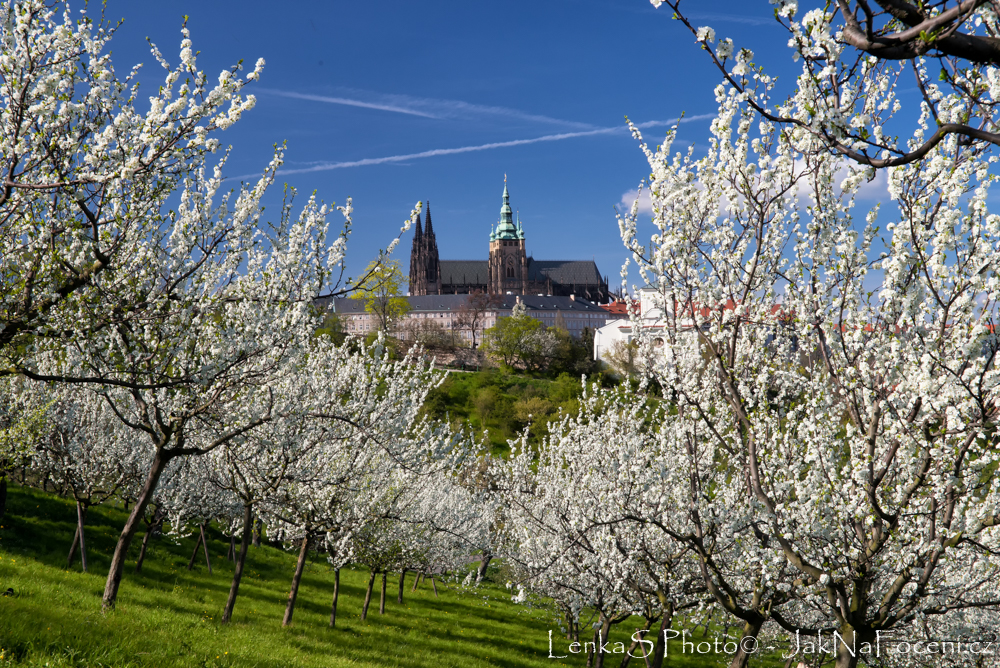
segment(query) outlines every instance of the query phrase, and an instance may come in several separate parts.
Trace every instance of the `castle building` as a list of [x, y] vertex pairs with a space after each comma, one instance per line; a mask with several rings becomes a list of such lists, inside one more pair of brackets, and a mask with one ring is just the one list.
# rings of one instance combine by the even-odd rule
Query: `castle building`
[[411, 250], [409, 294], [414, 296], [440, 294], [469, 294], [480, 292], [496, 295], [541, 295], [566, 297], [576, 295], [594, 302], [606, 302], [611, 299], [607, 279], [601, 275], [594, 261], [536, 260], [526, 253], [525, 234], [520, 220], [515, 221], [510, 204], [509, 192], [505, 182], [500, 218], [495, 229], [491, 229], [488, 260], [440, 260], [431, 221], [430, 206], [428, 201], [423, 227], [418, 219]]
[[[443, 332], [454, 333], [456, 339], [470, 343], [482, 340], [483, 332], [497, 323], [498, 319], [511, 316], [515, 305], [519, 303], [524, 307], [526, 315], [539, 321], [546, 327], [563, 326], [572, 337], [580, 338], [586, 330], [596, 331], [617, 317], [603, 307], [581, 298], [570, 297], [505, 295], [499, 296], [483, 307], [479, 318], [474, 322], [462, 317], [467, 311], [471, 297], [465, 294], [406, 296], [409, 307], [397, 325], [397, 336], [405, 340], [415, 338], [415, 333], [432, 327]], [[365, 300], [350, 298], [325, 299], [323, 305], [337, 314], [346, 333], [358, 336], [365, 336], [378, 330], [379, 325], [375, 316], [366, 310]]]

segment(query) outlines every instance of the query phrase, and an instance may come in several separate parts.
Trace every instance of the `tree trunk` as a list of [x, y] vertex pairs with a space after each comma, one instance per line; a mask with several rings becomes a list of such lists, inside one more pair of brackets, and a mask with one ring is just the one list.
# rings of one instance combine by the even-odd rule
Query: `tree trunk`
[[245, 505], [244, 510], [243, 529], [240, 546], [239, 556], [237, 557], [230, 591], [221, 621], [227, 624], [231, 619], [237, 596], [243, 572], [249, 545], [252, 538], [252, 531], [253, 517], [251, 505]]
[[160, 477], [168, 461], [161, 451], [157, 448], [146, 480], [117, 542], [110, 566], [102, 601], [102, 608], [107, 611], [115, 607], [127, 552], [147, 506], [154, 493]]
[[667, 643], [664, 632], [671, 627], [672, 623], [673, 610], [672, 605], [662, 615], [652, 656], [649, 662], [649, 668], [662, 668], [663, 662], [666, 655]]
[[433, 576], [430, 578], [432, 584], [435, 596], [435, 598], [439, 598], [435, 580]]
[[298, 559], [290, 591], [286, 609], [282, 624], [283, 627], [290, 625], [291, 622], [298, 590], [308, 553], [309, 536], [307, 532], [302, 541], [302, 545]]
[[376, 574], [373, 569], [370, 574], [361, 616], [362, 621], [366, 619], [369, 607]]
[[403, 602], [404, 586], [404, 582], [407, 569], [403, 568], [400, 573], [398, 590], [397, 603], [402, 604]]
[[334, 628], [335, 626], [337, 609], [339, 592], [339, 581], [340, 569], [336, 568], [334, 575], [334, 588], [331, 608], [330, 627]]
[[645, 645], [641, 645], [643, 654], [636, 653], [636, 649], [640, 647], [640, 641], [645, 639], [645, 635], [642, 629], [636, 629], [635, 637], [639, 640], [633, 640], [626, 650], [625, 655], [622, 660], [619, 668], [627, 668], [634, 654], [639, 658], [643, 658], [645, 665], [649, 666], [649, 656], [645, 654], [646, 650]]
[[78, 530], [77, 528], [82, 568], [82, 572], [87, 572], [86, 545], [85, 542], [85, 530], [84, 525], [87, 508], [85, 505], [78, 501], [77, 504]]
[[262, 520], [260, 518], [256, 518], [253, 525], [254, 528], [253, 533], [253, 547], [260, 547], [261, 543], [261, 536], [263, 528]]
[[841, 639], [833, 637], [834, 649], [836, 653], [836, 668], [856, 668], [858, 665], [858, 654], [856, 648], [859, 639], [858, 634], [854, 627], [845, 623], [841, 630]]
[[142, 565], [146, 556], [149, 543], [154, 534], [162, 528], [163, 518], [158, 509], [154, 514], [151, 522], [147, 525], [147, 529], [145, 533], [135, 567], [135, 573], [141, 572]]
[[145, 533], [140, 547], [140, 551], [137, 559], [134, 571], [136, 574], [140, 573], [147, 551], [152, 532], [151, 527], [148, 527]]
[[227, 553], [227, 560], [231, 562], [235, 561], [235, 542], [236, 540], [235, 533], [230, 534], [230, 540], [229, 547]]
[[598, 630], [597, 645], [595, 655], [594, 668], [603, 668], [605, 654], [601, 650], [602, 645], [607, 642], [612, 622], [610, 617], [601, 614], [601, 625]]
[[493, 557], [493, 555], [488, 551], [484, 550], [477, 572], [475, 582], [477, 585], [481, 583], [486, 574], [489, 565]]
[[703, 630], [702, 637], [703, 638], [707, 637], [710, 629], [711, 621], [715, 611], [715, 609], [711, 609], [708, 613], [704, 622], [704, 626]]
[[764, 623], [763, 619], [756, 618], [749, 621], [745, 621], [744, 628], [739, 642], [737, 651], [734, 655], [730, 663], [730, 668], [746, 668], [752, 654], [747, 653], [744, 648], [743, 638], [756, 637]]
[[379, 612], [384, 615], [385, 613], [386, 592], [387, 586], [387, 572], [383, 570], [381, 577], [380, 609]]
[[204, 548], [204, 554], [209, 574], [213, 573], [212, 572], [212, 567], [210, 561], [209, 553], [207, 545], [207, 538], [205, 534], [205, 529], [208, 524], [207, 519], [200, 527], [200, 534], [202, 547]]
[[599, 645], [598, 641], [600, 632], [598, 627], [592, 631], [592, 638], [591, 645], [588, 649], [586, 642], [583, 647], [587, 648], [587, 655], [586, 668], [595, 668], [594, 664]]
[[2, 520], [5, 515], [7, 502], [7, 494], [8, 490], [7, 481], [7, 475], [5, 472], [0, 474], [0, 520]]
[[79, 524], [78, 522], [72, 541], [67, 560], [67, 566], [68, 568], [72, 567], [73, 560], [76, 553], [77, 548], [79, 544], [79, 533], [80, 531]]
[[187, 570], [191, 571], [196, 560], [201, 543], [204, 536], [203, 532], [199, 531], [198, 537], [188, 564]]
[[420, 582], [421, 578], [423, 574], [419, 572], [418, 571], [415, 578], [411, 589], [411, 593], [415, 592]]

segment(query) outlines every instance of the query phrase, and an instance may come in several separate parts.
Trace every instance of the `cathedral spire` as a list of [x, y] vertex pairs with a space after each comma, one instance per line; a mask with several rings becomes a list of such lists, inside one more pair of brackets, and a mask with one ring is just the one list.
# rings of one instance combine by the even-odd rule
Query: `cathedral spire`
[[429, 200], [428, 199], [426, 209], [426, 221], [425, 228], [427, 236], [433, 236], [433, 233], [431, 216]]
[[414, 240], [418, 240], [422, 238], [423, 234], [422, 229], [420, 216], [417, 214], [416, 221], [416, 226]]
[[506, 183], [506, 174], [505, 177], [505, 184], [503, 194], [503, 203], [501, 209], [501, 214], [499, 224], [497, 229], [496, 238], [501, 239], [517, 239], [517, 231], [513, 221], [513, 213], [510, 205], [509, 196], [509, 192]]

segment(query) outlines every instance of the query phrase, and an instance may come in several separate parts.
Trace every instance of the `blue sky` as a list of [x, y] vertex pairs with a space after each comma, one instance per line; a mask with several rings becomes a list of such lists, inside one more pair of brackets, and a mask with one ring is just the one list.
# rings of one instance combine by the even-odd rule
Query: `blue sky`
[[[120, 74], [137, 61], [146, 63], [142, 80], [151, 88], [162, 76], [144, 41], [149, 36], [174, 64], [185, 14], [202, 67], [212, 76], [241, 57], [250, 67], [259, 56], [268, 62], [254, 92], [258, 106], [219, 138], [234, 147], [227, 173], [234, 176], [260, 172], [270, 158], [273, 144], [287, 141], [285, 170], [278, 179], [296, 187], [303, 199], [314, 190], [327, 203], [354, 197], [355, 226], [349, 248], [348, 273], [354, 276], [393, 238], [416, 200], [430, 201], [441, 259], [486, 259], [490, 225], [497, 220], [505, 172], [526, 233], [528, 252], [538, 259], [593, 259], [615, 285], [624, 256], [613, 211], [648, 173], [645, 158], [624, 127], [625, 115], [639, 124], [661, 122], [643, 131], [652, 146], [670, 121], [686, 113], [681, 139], [699, 144], [708, 137], [708, 117], [716, 110], [712, 92], [721, 77], [667, 8], [654, 9], [647, 0], [512, 0], [504, 2], [410, 1], [259, 2], [108, 0], [106, 16], [125, 21], [112, 42], [113, 59]], [[691, 3], [687, 10], [695, 21], [755, 51], [757, 60], [790, 82], [795, 75], [785, 45], [788, 37], [775, 23], [767, 0], [749, 2]], [[394, 254], [407, 268], [411, 231]], [[280, 182], [269, 196], [270, 211], [277, 211], [281, 193]]]

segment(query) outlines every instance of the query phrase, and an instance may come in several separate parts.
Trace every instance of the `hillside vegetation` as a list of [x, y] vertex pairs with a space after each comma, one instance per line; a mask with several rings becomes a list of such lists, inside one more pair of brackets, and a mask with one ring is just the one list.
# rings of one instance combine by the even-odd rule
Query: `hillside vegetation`
[[488, 370], [479, 372], [451, 372], [442, 385], [430, 392], [423, 409], [434, 418], [448, 420], [457, 425], [464, 423], [471, 427], [477, 435], [485, 433], [494, 452], [502, 453], [510, 449], [506, 441], [517, 436], [528, 426], [530, 440], [535, 443], [546, 434], [548, 422], [555, 419], [562, 413], [575, 414], [579, 408], [578, 399], [583, 389], [579, 378], [564, 372], [553, 379], [512, 373], [502, 370]]

